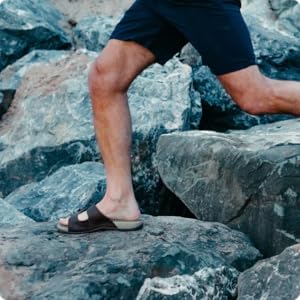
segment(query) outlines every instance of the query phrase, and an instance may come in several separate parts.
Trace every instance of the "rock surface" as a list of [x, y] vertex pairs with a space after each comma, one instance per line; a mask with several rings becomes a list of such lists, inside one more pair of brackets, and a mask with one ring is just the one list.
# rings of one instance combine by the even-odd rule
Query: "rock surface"
[[300, 296], [300, 244], [298, 244], [285, 250], [278, 256], [258, 262], [255, 266], [241, 274], [239, 278], [239, 300], [248, 299], [246, 300], [267, 299], [277, 300], [288, 299], [298, 300]]
[[114, 16], [118, 17], [132, 4], [134, 0], [83, 0], [79, 1], [61, 0], [48, 0], [63, 14], [64, 14], [67, 19], [72, 20], [76, 23], [86, 17], [95, 16]]
[[257, 126], [245, 131], [232, 131], [227, 134], [205, 131], [193, 131], [164, 135], [159, 139], [157, 152], [159, 172], [166, 186], [180, 198], [198, 218], [202, 220], [223, 222], [248, 234], [256, 246], [267, 256], [280, 253], [285, 247], [299, 242], [300, 238], [300, 134], [300, 119], [296, 119], [267, 125]]
[[21, 187], [5, 198], [4, 200], [35, 221], [43, 221], [56, 220], [60, 217], [67, 216], [72, 213], [88, 207], [98, 202], [104, 196], [106, 184], [106, 178], [104, 172], [103, 164], [92, 162], [86, 162], [81, 164], [63, 167], [50, 176], [37, 183], [32, 183]]
[[236, 286], [235, 279], [237, 276], [237, 272], [232, 268], [221, 267], [216, 269], [208, 268], [204, 268], [192, 275], [179, 275], [168, 278], [163, 278], [155, 277], [152, 279], [146, 279], [136, 299], [137, 300], [152, 299], [150, 300], [161, 299], [191, 299], [189, 300], [198, 299], [206, 300], [211, 299], [215, 300], [224, 299], [232, 299], [236, 297]]
[[[55, 52], [50, 51], [45, 53], [31, 54], [14, 65], [2, 72], [0, 91], [6, 89], [17, 89], [12, 104], [0, 125], [0, 176], [6, 180], [0, 180], [0, 189], [2, 196], [6, 196], [22, 185], [41, 180], [63, 166], [101, 159], [97, 148], [92, 120], [92, 113], [88, 90], [87, 77], [89, 67], [98, 53], [81, 50], [67, 55], [64, 51], [60, 56]], [[129, 102], [132, 113], [133, 135], [132, 157], [134, 174], [134, 182], [137, 195], [143, 208], [148, 208], [147, 213], [157, 213], [159, 201], [157, 197], [160, 183], [156, 165], [155, 149], [158, 138], [161, 134], [178, 130], [185, 130], [197, 127], [201, 118], [200, 96], [192, 89], [192, 73], [190, 67], [174, 59], [167, 63], [165, 67], [155, 65], [143, 72], [134, 82], [129, 91]], [[32, 63], [36, 58], [37, 64]]]
[[7, 65], [12, 63], [33, 49], [63, 49], [70, 48], [71, 43], [69, 38], [60, 27], [59, 22], [62, 17], [58, 11], [46, 1], [18, 0], [5, 0], [0, 2], [0, 71], [6, 67]]
[[8, 225], [13, 226], [22, 224], [23, 226], [29, 224], [33, 223], [32, 219], [31, 219], [27, 217], [23, 214], [19, 212], [16, 208], [0, 198], [0, 208], [1, 206], [0, 213], [0, 227], [6, 226]]
[[[199, 62], [194, 67], [194, 85], [196, 89], [201, 95], [203, 110], [203, 116], [200, 127], [202, 129], [225, 131], [229, 129], [246, 129], [256, 125], [269, 123], [283, 120], [293, 118], [293, 116], [285, 115], [250, 115], [240, 109], [226, 92], [217, 79], [209, 70], [206, 66], [199, 66]], [[261, 71], [266, 75], [272, 78], [290, 80], [300, 80], [300, 45], [299, 41], [283, 35], [273, 29], [267, 29], [257, 24], [258, 22], [256, 18], [246, 15], [246, 19], [250, 30], [257, 60], [258, 65]], [[253, 103], [257, 100], [253, 98]]]
[[103, 49], [106, 45], [114, 28], [119, 19], [105, 16], [94, 16], [92, 17], [87, 17], [78, 22], [78, 23], [74, 29], [74, 33], [75, 47], [78, 48], [85, 48], [91, 51], [99, 51]]
[[206, 223], [196, 220], [172, 217], [156, 217], [144, 216], [145, 225], [143, 230], [132, 232], [106, 232], [70, 237], [56, 232], [53, 223], [41, 223], [25, 226], [18, 226], [1, 230], [0, 235], [0, 273], [10, 279], [7, 283], [0, 279], [0, 293], [5, 299], [8, 295], [13, 299], [29, 298], [34, 299], [63, 299], [67, 297], [73, 299], [134, 299], [137, 295], [146, 278], [159, 277], [170, 277], [178, 275], [192, 275], [199, 270], [202, 274], [199, 284], [210, 290], [211, 279], [221, 273], [220, 269], [224, 269], [223, 276], [227, 272], [226, 281], [217, 283], [218, 289], [226, 291], [229, 285], [234, 289], [238, 274], [233, 268], [242, 271], [251, 266], [260, 256], [257, 250], [251, 246], [247, 238], [241, 233], [234, 231], [220, 224], [212, 223]]
[[298, 38], [300, 34], [299, 16], [300, 10], [300, 2], [296, 0], [243, 0], [243, 12], [250, 15], [257, 16], [264, 25], [273, 27], [287, 35]]

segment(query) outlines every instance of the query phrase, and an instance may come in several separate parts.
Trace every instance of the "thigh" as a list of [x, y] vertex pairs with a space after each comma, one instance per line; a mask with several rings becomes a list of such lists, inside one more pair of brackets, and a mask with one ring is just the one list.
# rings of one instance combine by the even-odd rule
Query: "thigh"
[[233, 72], [218, 76], [219, 80], [227, 92], [232, 98], [235, 102], [241, 106], [246, 102], [256, 100], [256, 102], [261, 99], [265, 98], [266, 94], [269, 93], [268, 82], [267, 78], [263, 75], [262, 75], [257, 66], [249, 66], [249, 67]]
[[166, 18], [173, 23], [193, 45], [198, 50], [202, 57], [204, 64], [209, 66], [213, 73], [217, 75], [221, 75], [239, 70], [256, 64], [253, 48], [248, 29], [241, 14], [239, 1], [233, 0], [207, 0], [199, 1], [198, 5], [193, 4], [189, 5], [175, 5], [166, 0], [161, 0], [161, 9]]

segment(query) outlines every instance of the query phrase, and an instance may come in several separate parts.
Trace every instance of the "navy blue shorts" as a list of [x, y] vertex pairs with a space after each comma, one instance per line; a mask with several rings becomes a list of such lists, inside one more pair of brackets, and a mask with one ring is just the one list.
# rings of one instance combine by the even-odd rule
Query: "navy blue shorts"
[[136, 0], [132, 6], [128, 9], [119, 23], [114, 30], [110, 38], [127, 41], [135, 41], [150, 50], [155, 56], [158, 63], [163, 64], [181, 50], [181, 49], [188, 41], [195, 47], [202, 56], [203, 64], [209, 66], [212, 72], [217, 75], [220, 75], [239, 70], [256, 64], [253, 48], [248, 29], [241, 14], [240, 9], [241, 6], [239, 0], [194, 0], [189, 4], [182, 4], [182, 0]]

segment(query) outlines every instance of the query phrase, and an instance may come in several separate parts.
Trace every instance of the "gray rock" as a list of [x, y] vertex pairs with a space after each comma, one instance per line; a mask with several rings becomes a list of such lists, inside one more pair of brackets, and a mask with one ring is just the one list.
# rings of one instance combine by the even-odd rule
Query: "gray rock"
[[2, 96], [2, 101], [0, 100], [0, 118], [7, 112], [9, 108], [12, 103], [17, 89], [21, 84], [22, 78], [29, 68], [34, 65], [43, 64], [57, 61], [62, 59], [66, 57], [69, 53], [68, 51], [56, 50], [51, 50], [47, 51], [43, 50], [33, 50], [27, 55], [26, 55], [13, 64], [6, 67], [0, 74], [0, 99]]
[[201, 220], [223, 222], [248, 234], [254, 243], [262, 253], [268, 256], [280, 253], [286, 247], [300, 241], [300, 209], [300, 170], [299, 166], [300, 148], [300, 118], [266, 125], [257, 126], [245, 131], [232, 131], [227, 134], [205, 131], [193, 131], [164, 135], [159, 139], [157, 151], [159, 172], [165, 185], [181, 199], [192, 212]]
[[125, 10], [129, 8], [129, 7], [135, 0], [109, 0], [111, 1], [103, 0], [83, 0], [79, 1], [61, 0], [49, 0], [61, 13], [65, 15], [67, 19], [72, 20], [76, 22], [80, 22], [84, 18], [96, 15], [113, 16], [118, 17], [123, 14]]
[[258, 262], [255, 266], [241, 274], [239, 278], [239, 300], [247, 300], [266, 299], [279, 300], [286, 299], [297, 300], [300, 296], [300, 243], [283, 251], [280, 255]]
[[[220, 268], [231, 270], [233, 266], [241, 271], [250, 266], [260, 257], [259, 252], [251, 246], [248, 239], [241, 232], [233, 231], [224, 225], [213, 223], [204, 223], [197, 220], [172, 217], [157, 217], [143, 216], [145, 224], [143, 230], [132, 232], [105, 232], [71, 237], [57, 233], [53, 223], [40, 223], [30, 226], [18, 226], [12, 229], [1, 229], [0, 236], [0, 266], [1, 274], [6, 274], [6, 278], [10, 278], [9, 284], [0, 280], [0, 293], [4, 298], [51, 299], [135, 299], [145, 279], [156, 276], [161, 277], [169, 277], [179, 275], [190, 275], [202, 270], [203, 276], [214, 277], [214, 272], [217, 278]], [[236, 272], [232, 271], [226, 277], [229, 282], [234, 282]], [[208, 287], [212, 284], [208, 278]], [[223, 289], [227, 289], [226, 283]]]
[[5, 200], [27, 216], [37, 221], [43, 221], [56, 220], [60, 217], [69, 215], [71, 213], [88, 207], [92, 204], [96, 204], [104, 195], [106, 184], [106, 178], [104, 172], [103, 164], [92, 162], [86, 162], [81, 164], [71, 166], [63, 167], [50, 176], [37, 183], [32, 183], [21, 187], [7, 196]]
[[7, 65], [12, 63], [33, 49], [61, 49], [69, 48], [71, 44], [69, 39], [60, 27], [59, 22], [62, 17], [58, 11], [46, 1], [20, 0], [5, 0], [0, 2], [0, 71], [6, 67]]
[[74, 34], [75, 46], [78, 48], [85, 48], [92, 51], [99, 51], [103, 49], [107, 43], [113, 30], [117, 23], [119, 19], [105, 16], [93, 16], [91, 17], [87, 17], [79, 21], [74, 30]]
[[206, 300], [210, 299], [214, 300], [227, 299], [232, 299], [236, 297], [236, 280], [239, 272], [232, 268], [222, 267], [214, 269], [210, 268], [205, 268], [191, 275], [179, 275], [167, 278], [154, 277], [153, 279], [146, 279], [136, 299], [137, 300], [152, 299], [150, 300], [161, 299], [179, 299], [177, 300], [186, 299], [199, 299]]
[[[87, 76], [89, 67], [98, 53], [81, 50], [66, 56], [64, 52], [58, 58], [54, 52], [47, 52], [44, 56], [49, 56], [49, 63], [42, 62], [39, 58], [37, 64], [29, 64], [11, 67], [2, 78], [8, 87], [8, 82], [12, 82], [11, 88], [17, 88], [12, 105], [1, 121], [0, 133], [0, 177], [6, 180], [0, 180], [0, 190], [4, 197], [22, 185], [42, 180], [63, 166], [89, 161], [93, 161], [101, 159], [96, 143], [92, 118], [92, 112], [87, 83]], [[158, 193], [161, 185], [156, 165], [156, 142], [161, 134], [179, 130], [185, 130], [198, 127], [201, 117], [200, 95], [195, 92], [192, 86], [192, 72], [190, 67], [174, 59], [169, 62], [163, 67], [157, 64], [146, 70], [135, 80], [129, 91], [129, 102], [132, 114], [133, 134], [132, 157], [136, 194], [143, 208], [148, 208], [147, 213], [157, 213], [159, 205]], [[29, 61], [34, 60], [34, 53], [29, 57], [24, 60]]]
[[56, 50], [32, 50], [32, 51], [17, 61], [13, 64], [6, 67], [0, 74], [0, 90], [3, 94], [6, 91], [11, 91], [15, 92], [20, 87], [23, 78], [27, 71], [30, 72], [30, 68], [34, 67], [41, 67], [51, 63], [54, 63], [65, 58], [70, 55], [70, 51]]
[[[205, 129], [221, 131], [225, 131], [229, 129], [246, 129], [256, 125], [269, 123], [283, 120], [293, 118], [293, 116], [287, 115], [250, 115], [240, 109], [233, 101], [220, 84], [215, 76], [210, 72], [208, 68], [197, 63], [194, 67], [194, 85], [196, 89], [201, 95], [203, 110], [203, 116], [200, 128]], [[258, 20], [247, 15], [245, 16], [250, 30], [257, 60], [258, 66], [264, 74], [272, 78], [290, 80], [300, 80], [300, 45], [298, 41], [282, 34], [275, 30], [267, 29], [257, 24]], [[253, 98], [253, 103], [257, 100]]]
[[270, 3], [271, 10], [274, 11], [277, 17], [276, 24], [277, 28], [286, 32], [287, 33], [292, 35], [298, 38], [300, 37], [300, 5], [298, 1], [296, 0], [271, 0]]
[[27, 217], [23, 214], [19, 212], [16, 208], [0, 198], [0, 208], [1, 206], [0, 213], [0, 227], [3, 227], [7, 225], [11, 226], [20, 225], [24, 225], [34, 223], [31, 219]]

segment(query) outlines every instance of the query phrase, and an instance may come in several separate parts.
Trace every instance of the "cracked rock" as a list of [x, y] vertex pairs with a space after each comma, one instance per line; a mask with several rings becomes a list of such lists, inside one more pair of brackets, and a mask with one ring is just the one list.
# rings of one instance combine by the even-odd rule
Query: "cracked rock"
[[286, 247], [299, 242], [300, 236], [299, 226], [300, 214], [300, 118], [266, 125], [260, 125], [244, 131], [232, 131], [226, 134], [209, 131], [193, 131], [163, 135], [158, 141], [158, 169], [163, 181], [170, 190], [183, 201], [195, 216], [202, 220], [223, 222], [248, 234], [256, 246], [267, 256], [280, 253]]
[[255, 266], [244, 272], [240, 276], [238, 285], [239, 295], [238, 300], [246, 300], [266, 299], [279, 300], [286, 299], [297, 300], [300, 296], [300, 244], [290, 247], [283, 251], [280, 255], [258, 262]]

